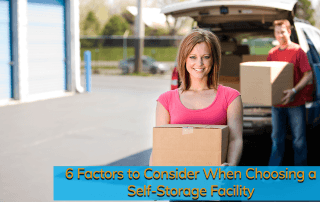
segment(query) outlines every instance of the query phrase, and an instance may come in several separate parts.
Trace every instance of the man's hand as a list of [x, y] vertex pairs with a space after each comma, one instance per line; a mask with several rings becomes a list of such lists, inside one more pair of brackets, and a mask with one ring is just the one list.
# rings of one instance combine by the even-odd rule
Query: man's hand
[[284, 91], [283, 92], [285, 96], [281, 99], [283, 100], [280, 101], [284, 102], [281, 104], [285, 105], [288, 104], [288, 103], [293, 101], [294, 99], [295, 93], [291, 90], [293, 89], [289, 89]]

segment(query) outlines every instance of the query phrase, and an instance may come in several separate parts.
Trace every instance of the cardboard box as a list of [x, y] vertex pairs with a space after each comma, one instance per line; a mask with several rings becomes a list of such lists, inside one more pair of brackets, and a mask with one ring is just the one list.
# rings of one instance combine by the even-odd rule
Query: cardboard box
[[224, 52], [228, 51], [232, 52], [236, 51], [237, 47], [237, 44], [234, 42], [230, 42], [222, 41], [224, 42], [220, 42], [221, 47], [221, 51]]
[[228, 126], [220, 125], [215, 125], [171, 124], [153, 128], [153, 149], [152, 153], [153, 157], [153, 166], [219, 166], [226, 161], [228, 145], [228, 140], [229, 130]]
[[258, 105], [267, 106], [277, 105], [282, 103], [281, 100], [284, 96], [283, 91], [289, 89], [293, 89], [293, 78], [294, 74], [293, 69], [293, 64], [285, 62], [271, 62], [248, 62], [240, 64], [240, 88], [242, 100], [244, 104]]
[[224, 76], [240, 77], [239, 76], [239, 66], [242, 61], [242, 60], [241, 56], [233, 55], [222, 55], [221, 60], [221, 67], [219, 73], [219, 75]]
[[219, 84], [223, 84], [222, 85], [230, 87], [239, 91], [240, 93], [240, 81], [239, 77], [221, 76], [223, 75], [219, 76]]

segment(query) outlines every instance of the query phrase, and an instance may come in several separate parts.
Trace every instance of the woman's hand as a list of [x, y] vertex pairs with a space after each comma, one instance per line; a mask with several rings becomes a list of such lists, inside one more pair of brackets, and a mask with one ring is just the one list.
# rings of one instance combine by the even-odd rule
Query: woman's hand
[[222, 166], [237, 166], [235, 165], [230, 163], [224, 162], [224, 163], [220, 165]]
[[152, 166], [152, 151], [150, 157], [149, 162], [149, 166]]

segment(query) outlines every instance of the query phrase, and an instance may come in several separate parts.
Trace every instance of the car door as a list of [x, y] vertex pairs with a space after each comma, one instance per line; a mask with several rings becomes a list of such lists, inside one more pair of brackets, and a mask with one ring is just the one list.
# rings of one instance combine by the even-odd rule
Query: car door
[[148, 59], [142, 59], [142, 66], [143, 70], [142, 68], [143, 72], [149, 72], [150, 66], [150, 65], [147, 60]]
[[135, 72], [134, 71], [135, 59], [134, 58], [130, 58], [127, 60], [127, 64], [129, 68], [129, 73]]
[[314, 78], [314, 85], [315, 89], [314, 98], [314, 102], [306, 104], [307, 110], [307, 119], [309, 127], [313, 128], [319, 125], [320, 123], [320, 30], [319, 30], [312, 26], [307, 24], [301, 23], [297, 23], [296, 27], [301, 30], [300, 31], [300, 35], [304, 35], [299, 37], [299, 41], [301, 41], [301, 47], [305, 46], [304, 47], [304, 50], [306, 53], [308, 57], [311, 68], [312, 67]]

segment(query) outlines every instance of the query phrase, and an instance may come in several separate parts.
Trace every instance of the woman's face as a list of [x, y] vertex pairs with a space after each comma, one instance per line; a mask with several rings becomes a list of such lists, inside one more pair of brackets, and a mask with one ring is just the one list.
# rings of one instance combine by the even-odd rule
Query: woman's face
[[188, 56], [186, 62], [186, 68], [190, 75], [191, 80], [192, 79], [201, 79], [206, 78], [212, 67], [213, 63], [213, 59], [212, 54], [208, 46], [205, 42], [201, 42], [196, 45]]

